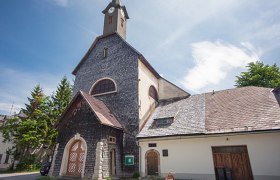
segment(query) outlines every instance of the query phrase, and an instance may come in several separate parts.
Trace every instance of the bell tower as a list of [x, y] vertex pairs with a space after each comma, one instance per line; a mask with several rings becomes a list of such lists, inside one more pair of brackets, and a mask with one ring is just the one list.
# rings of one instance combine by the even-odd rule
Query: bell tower
[[104, 14], [105, 14], [104, 20], [104, 24], [103, 35], [106, 35], [114, 32], [118, 32], [125, 40], [126, 38], [126, 23], [129, 18], [128, 14], [126, 10], [126, 7], [122, 5], [121, 0], [112, 0], [108, 5], [102, 12]]

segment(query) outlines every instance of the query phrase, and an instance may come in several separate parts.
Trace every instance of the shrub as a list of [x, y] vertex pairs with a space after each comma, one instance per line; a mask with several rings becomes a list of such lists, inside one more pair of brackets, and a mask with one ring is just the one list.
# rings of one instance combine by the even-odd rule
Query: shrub
[[18, 165], [17, 163], [16, 170], [19, 171], [35, 171], [39, 169], [40, 167], [40, 163], [36, 162], [36, 158], [34, 157], [27, 157], [29, 158], [25, 158], [20, 161]]
[[132, 176], [132, 178], [135, 178], [136, 179], [140, 177], [140, 173], [139, 172], [135, 172]]

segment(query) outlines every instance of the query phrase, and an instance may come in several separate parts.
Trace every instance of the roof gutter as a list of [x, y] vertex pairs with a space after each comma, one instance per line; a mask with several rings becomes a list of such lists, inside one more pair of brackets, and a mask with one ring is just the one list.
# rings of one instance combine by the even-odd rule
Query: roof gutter
[[272, 133], [279, 133], [280, 131], [280, 129], [272, 129], [268, 130], [261, 130], [247, 131], [233, 132], [215, 133], [202, 133], [188, 134], [174, 135], [160, 136], [142, 137], [138, 137], [136, 138], [140, 141], [151, 140], [164, 140], [168, 139], [169, 140], [180, 139], [197, 138], [203, 138], [214, 137], [218, 137], [222, 135], [232, 136], [241, 135], [255, 134]]

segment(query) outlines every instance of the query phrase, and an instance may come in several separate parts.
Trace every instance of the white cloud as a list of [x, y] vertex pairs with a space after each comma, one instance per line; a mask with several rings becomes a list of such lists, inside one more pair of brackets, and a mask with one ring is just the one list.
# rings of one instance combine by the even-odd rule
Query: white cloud
[[9, 115], [11, 110], [12, 105], [13, 103], [13, 108], [12, 113], [17, 112], [24, 107], [24, 103], [27, 103], [27, 97], [30, 97], [30, 94], [34, 87], [38, 84], [42, 87], [46, 95], [51, 95], [55, 90], [62, 76], [59, 76], [47, 73], [39, 72], [34, 72], [30, 73], [26, 72], [16, 71], [12, 69], [2, 69], [0, 73], [0, 77], [6, 77], [6, 79], [0, 82], [6, 85], [0, 88], [0, 114], [5, 114]]
[[[155, 24], [154, 21], [156, 21], [158, 32], [162, 32], [162, 27], [164, 27], [164, 37], [159, 46], [161, 48], [168, 48], [174, 45], [178, 40], [186, 35], [192, 36], [188, 34], [192, 29], [202, 22], [207, 20], [216, 15], [222, 14], [229, 9], [234, 7], [238, 5], [239, 3], [233, 0], [223, 1], [212, 0], [208, 1], [188, 1], [184, 0], [170, 1], [154, 0], [150, 2], [154, 5], [152, 13], [157, 15], [153, 17], [157, 17], [160, 14], [170, 14], [170, 16], [166, 16], [162, 17], [160, 21], [158, 21], [159, 17], [155, 20], [150, 20], [150, 22]], [[144, 15], [139, 18], [147, 19]]]
[[249, 62], [254, 62], [260, 59], [260, 52], [255, 49], [253, 45], [247, 42], [242, 42], [240, 47], [235, 46], [231, 44], [221, 41], [211, 42], [206, 41], [192, 44], [192, 54], [195, 66], [188, 71], [186, 75], [181, 82], [185, 88], [189, 89], [195, 92], [199, 92], [203, 88], [210, 85], [218, 85], [221, 81], [225, 79], [230, 72], [236, 69], [244, 68]]
[[1, 103], [0, 101], [0, 110], [7, 115], [12, 115], [19, 112], [23, 106], [18, 104], [13, 104], [13, 102], [11, 103]]
[[186, 32], [185, 28], [180, 28], [178, 29], [165, 39], [164, 40], [160, 45], [159, 47], [162, 48], [167, 48], [171, 46], [186, 33], [185, 30]]
[[82, 25], [77, 23], [75, 25], [77, 26], [86, 32], [92, 34], [90, 35], [98, 36], [99, 34], [91, 30], [85, 26]]

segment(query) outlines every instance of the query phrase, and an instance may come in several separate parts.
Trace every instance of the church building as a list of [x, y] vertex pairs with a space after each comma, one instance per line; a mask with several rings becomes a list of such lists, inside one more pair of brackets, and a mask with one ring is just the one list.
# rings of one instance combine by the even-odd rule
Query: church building
[[144, 56], [132, 47], [126, 40], [126, 24], [129, 18], [127, 10], [120, 0], [112, 0], [102, 12], [104, 16], [103, 34], [96, 38], [87, 52], [72, 72], [75, 77], [72, 101], [58, 121], [55, 126], [58, 130], [57, 142], [49, 175], [53, 177], [78, 177], [84, 179], [105, 179], [109, 177], [130, 177], [135, 173], [139, 172], [142, 177], [164, 177], [170, 173], [177, 179], [218, 179], [234, 177], [233, 179], [280, 179], [280, 141], [280, 128], [279, 89], [273, 90], [268, 88], [250, 87], [239, 88], [190, 96], [189, 93], [160, 76], [158, 72], [151, 66]]
[[97, 37], [85, 55], [76, 67], [73, 72], [75, 79], [73, 91], [74, 96], [70, 105], [64, 113], [56, 125], [58, 131], [57, 146], [54, 155], [50, 174], [53, 176], [75, 176], [88, 178], [101, 179], [114, 176], [130, 176], [134, 173], [139, 171], [139, 148], [136, 137], [147, 119], [151, 114], [160, 100], [174, 98], [186, 98], [190, 94], [161, 77], [149, 63], [142, 54], [137, 51], [126, 42], [126, 24], [129, 18], [126, 7], [122, 5], [120, 0], [114, 0], [102, 11], [104, 14], [104, 26], [103, 35]]

